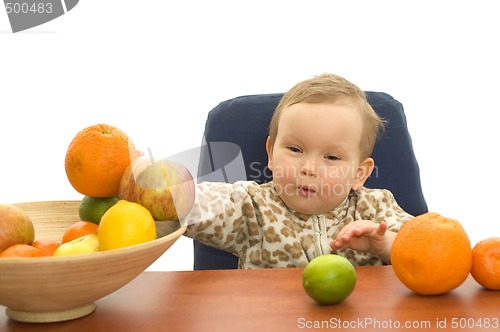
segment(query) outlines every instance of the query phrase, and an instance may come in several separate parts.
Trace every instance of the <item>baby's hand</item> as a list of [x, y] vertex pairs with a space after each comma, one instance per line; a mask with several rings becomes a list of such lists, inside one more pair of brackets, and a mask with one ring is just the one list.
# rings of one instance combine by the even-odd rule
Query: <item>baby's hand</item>
[[390, 263], [390, 254], [396, 233], [389, 231], [387, 233], [387, 224], [384, 222], [378, 224], [368, 220], [359, 220], [344, 226], [335, 240], [330, 243], [331, 248], [334, 250], [345, 248], [349, 248], [360, 251], [367, 251], [380, 257], [385, 263]]

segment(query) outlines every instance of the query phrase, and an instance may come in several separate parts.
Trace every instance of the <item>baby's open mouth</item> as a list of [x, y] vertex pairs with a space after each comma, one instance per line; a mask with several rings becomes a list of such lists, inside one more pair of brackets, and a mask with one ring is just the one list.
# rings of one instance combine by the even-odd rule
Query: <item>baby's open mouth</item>
[[306, 196], [310, 196], [316, 194], [317, 191], [315, 187], [311, 186], [303, 185], [298, 187], [299, 191], [299, 193]]

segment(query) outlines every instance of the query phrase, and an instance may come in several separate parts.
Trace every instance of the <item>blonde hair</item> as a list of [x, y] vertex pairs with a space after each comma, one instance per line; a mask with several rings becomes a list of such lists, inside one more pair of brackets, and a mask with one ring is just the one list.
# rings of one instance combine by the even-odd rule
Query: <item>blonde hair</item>
[[270, 123], [269, 132], [270, 139], [273, 146], [277, 136], [279, 120], [282, 113], [285, 108], [295, 104], [303, 102], [308, 103], [333, 103], [347, 100], [353, 102], [357, 110], [361, 113], [363, 120], [363, 136], [360, 144], [361, 158], [366, 158], [370, 156], [373, 150], [379, 132], [383, 130], [383, 121], [376, 113], [368, 102], [364, 91], [352, 83], [341, 77], [333, 74], [323, 74], [300, 82], [293, 87], [283, 96], [275, 110]]

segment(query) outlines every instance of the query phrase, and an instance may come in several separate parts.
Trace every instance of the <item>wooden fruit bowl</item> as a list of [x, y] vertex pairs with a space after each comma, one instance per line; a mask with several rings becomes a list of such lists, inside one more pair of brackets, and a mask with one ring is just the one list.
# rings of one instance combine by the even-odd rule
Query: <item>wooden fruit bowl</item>
[[[96, 307], [95, 301], [110, 294], [127, 284], [141, 273], [162, 255], [185, 231], [185, 227], [180, 227], [179, 222], [157, 222], [158, 238], [151, 242], [119, 249], [76, 256], [29, 258], [0, 258], [0, 305], [6, 306], [6, 315], [15, 320], [25, 322], [53, 322], [69, 320], [82, 317], [94, 311]], [[35, 225], [35, 239], [60, 241], [66, 228], [80, 219], [78, 215], [79, 201], [41, 201], [16, 204], [29, 215]]]

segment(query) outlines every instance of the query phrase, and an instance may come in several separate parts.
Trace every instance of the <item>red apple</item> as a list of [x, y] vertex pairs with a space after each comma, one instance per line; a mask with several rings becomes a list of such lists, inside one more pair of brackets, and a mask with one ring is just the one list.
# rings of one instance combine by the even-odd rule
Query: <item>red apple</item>
[[15, 244], [26, 244], [30, 245], [33, 244], [35, 232], [33, 224], [31, 220], [25, 212], [17, 206], [9, 204], [0, 204], [0, 252], [9, 247]]
[[193, 178], [188, 169], [180, 163], [164, 159], [152, 162], [149, 158], [144, 156], [136, 159], [131, 164], [124, 172], [122, 176], [119, 188], [119, 198], [137, 203], [148, 209], [151, 213], [154, 219], [158, 221], [167, 220], [178, 220], [186, 215], [190, 212], [195, 200], [195, 186]]

